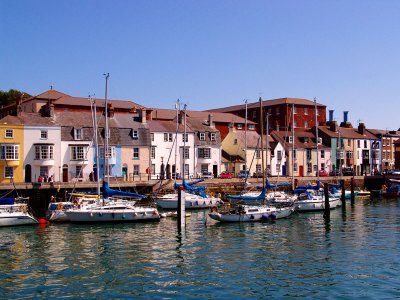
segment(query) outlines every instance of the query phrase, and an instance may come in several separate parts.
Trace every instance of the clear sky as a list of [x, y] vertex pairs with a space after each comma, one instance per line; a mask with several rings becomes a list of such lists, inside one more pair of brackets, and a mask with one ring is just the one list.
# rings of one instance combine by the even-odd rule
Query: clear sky
[[112, 0], [0, 0], [0, 90], [16, 89], [35, 95], [52, 88], [71, 95], [85, 97], [92, 93], [100, 98], [104, 97], [105, 81], [103, 73], [110, 72], [108, 98], [134, 101], [148, 107], [173, 108], [178, 97], [192, 110], [202, 110], [240, 104], [246, 99], [254, 103], [260, 96], [264, 99], [287, 97], [314, 99], [335, 111], [334, 118], [339, 122], [343, 120], [343, 111], [349, 110], [349, 119], [355, 127], [361, 119], [368, 128], [396, 129], [400, 127], [399, 77], [400, 67], [400, 0], [278, 0], [274, 1], [242, 0]]

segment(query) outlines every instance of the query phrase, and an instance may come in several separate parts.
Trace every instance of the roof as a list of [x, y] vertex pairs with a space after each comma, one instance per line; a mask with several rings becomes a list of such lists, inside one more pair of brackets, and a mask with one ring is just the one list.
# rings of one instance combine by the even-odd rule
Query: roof
[[57, 126], [57, 125], [54, 119], [49, 117], [43, 117], [38, 113], [29, 113], [21, 112], [21, 116], [13, 116], [9, 115], [1, 119], [0, 122], [2, 124], [25, 125], [30, 126]]
[[[208, 120], [210, 114], [214, 123], [226, 123], [228, 124], [233, 123], [241, 123], [243, 124], [247, 122], [244, 118], [237, 116], [231, 113], [213, 112], [205, 111], [198, 111], [186, 110], [186, 114], [188, 118], [206, 120]], [[172, 120], [176, 118], [176, 110], [172, 109], [163, 109], [157, 108], [152, 110], [152, 118], [156, 120]], [[247, 121], [248, 124], [256, 124], [255, 122], [248, 120]]]
[[[311, 132], [307, 131], [295, 131], [294, 133], [294, 145], [293, 147], [296, 149], [312, 149], [317, 148], [316, 140], [316, 136]], [[291, 137], [293, 133], [290, 131], [273, 131], [272, 130], [271, 135], [272, 136], [276, 139], [286, 148], [292, 147], [292, 144], [287, 141], [287, 137]], [[330, 149], [330, 148], [322, 144], [318, 144], [318, 148], [321, 149]], [[305, 142], [305, 138], [309, 138], [307, 142]]]
[[[262, 102], [262, 106], [264, 107], [286, 104], [291, 104], [309, 106], [315, 106], [315, 102], [307, 99], [297, 98], [290, 98], [286, 97], [288, 98], [283, 98], [268, 100], [263, 100]], [[246, 106], [246, 104], [241, 104], [239, 105], [231, 106], [207, 110], [207, 112], [228, 112], [241, 110], [245, 110]], [[258, 108], [260, 105], [259, 101], [252, 103], [248, 103], [247, 106], [248, 109], [254, 108]], [[325, 107], [327, 106], [322, 104], [318, 103], [317, 104], [318, 107]]]
[[358, 128], [354, 128], [338, 127], [338, 132], [331, 131], [329, 126], [318, 126], [319, 130], [325, 134], [331, 137], [338, 137], [340, 133], [340, 138], [357, 139], [377, 139], [377, 137], [366, 129], [364, 135], [363, 135], [358, 132]]

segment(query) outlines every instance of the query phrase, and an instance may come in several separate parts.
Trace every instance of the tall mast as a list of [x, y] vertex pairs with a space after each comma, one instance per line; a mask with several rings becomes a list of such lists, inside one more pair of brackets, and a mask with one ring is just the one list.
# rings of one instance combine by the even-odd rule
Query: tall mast
[[93, 121], [94, 137], [95, 143], [96, 163], [96, 169], [97, 189], [97, 194], [99, 197], [100, 193], [100, 189], [99, 172], [99, 150], [98, 141], [97, 126], [97, 122], [96, 107], [95, 102], [91, 96], [89, 94], [89, 98], [91, 105], [93, 117]]
[[[178, 99], [175, 106], [176, 112], [176, 128], [175, 145], [175, 183], [177, 179], [177, 164], [178, 146], [178, 140], [179, 122], [179, 118], [180, 104], [180, 100]], [[183, 137], [184, 141], [185, 141], [185, 136]]]
[[[270, 160], [268, 159], [269, 149], [268, 151], [269, 143], [269, 137], [268, 139], [269, 131], [269, 114], [267, 110], [266, 117], [266, 169], [268, 169], [269, 162]], [[268, 173], [266, 170], [266, 175], [265, 173], [266, 178], [268, 177]]]
[[294, 103], [292, 103], [292, 135], [292, 156], [291, 154], [292, 160], [292, 187], [294, 191], [294, 160], [295, 162], [294, 155], [294, 150], [295, 152], [294, 145]]
[[[186, 144], [186, 138], [184, 138], [183, 155], [182, 164], [183, 164], [182, 169], [183, 175], [182, 174], [183, 181], [185, 178], [185, 171], [186, 173], [185, 166], [185, 160]], [[186, 104], [184, 104], [184, 137], [186, 137]]]
[[259, 100], [260, 104], [260, 121], [261, 145], [262, 166], [263, 182], [263, 190], [265, 190], [265, 166], [263, 148], [264, 144], [263, 143], [263, 117], [262, 100], [260, 96]]
[[247, 99], [243, 101], [245, 101], [245, 149], [244, 153], [245, 163], [245, 171], [247, 171], [247, 125], [248, 127], [247, 122], [247, 117], [248, 119], [247, 110], [247, 101], [248, 103]]
[[316, 131], [316, 141], [317, 159], [317, 178], [319, 181], [319, 156], [318, 141], [319, 137], [318, 136], [318, 112], [316, 98], [314, 98], [315, 108], [315, 113]]
[[109, 73], [105, 73], [107, 74], [102, 74], [104, 75], [106, 80], [105, 87], [105, 144], [104, 155], [105, 169], [105, 173], [104, 180], [108, 182], [109, 178], [109, 161], [108, 157], [109, 153], [109, 134], [108, 129], [109, 131], [108, 118], [108, 98], [107, 100], [108, 94], [108, 83]]

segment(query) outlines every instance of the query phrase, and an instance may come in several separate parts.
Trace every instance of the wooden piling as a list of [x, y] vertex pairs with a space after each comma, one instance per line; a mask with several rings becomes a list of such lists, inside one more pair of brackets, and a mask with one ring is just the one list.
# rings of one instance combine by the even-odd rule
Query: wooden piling
[[324, 214], [324, 218], [329, 219], [330, 217], [330, 211], [329, 194], [329, 183], [324, 183], [324, 193], [325, 199]]
[[354, 176], [351, 179], [351, 203], [353, 206], [355, 201], [354, 188], [355, 184], [353, 183], [355, 183]]
[[342, 180], [340, 180], [341, 186], [341, 201], [342, 209], [345, 209], [346, 207], [345, 203], [346, 204], [345, 187], [345, 182], [342, 178]]
[[177, 215], [177, 224], [178, 232], [180, 232], [185, 229], [185, 221], [186, 223], [185, 216], [185, 199], [182, 199], [182, 192], [183, 188], [181, 185], [178, 190], [178, 196]]

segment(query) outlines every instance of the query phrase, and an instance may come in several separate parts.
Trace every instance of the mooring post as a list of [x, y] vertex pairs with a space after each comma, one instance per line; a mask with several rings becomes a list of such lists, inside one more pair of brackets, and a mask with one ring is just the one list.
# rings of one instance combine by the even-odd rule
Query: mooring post
[[329, 194], [329, 183], [324, 183], [324, 196], [325, 200], [324, 213], [324, 218], [330, 218], [330, 211]]
[[180, 232], [185, 229], [185, 199], [182, 199], [182, 194], [183, 186], [180, 186], [178, 190], [178, 196], [177, 215], [177, 222], [178, 232]]
[[342, 179], [340, 182], [341, 184], [341, 201], [342, 209], [345, 209], [346, 205], [345, 187], [345, 180]]
[[355, 181], [353, 176], [351, 179], [351, 205], [354, 205], [355, 200], [354, 189]]

